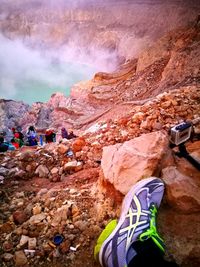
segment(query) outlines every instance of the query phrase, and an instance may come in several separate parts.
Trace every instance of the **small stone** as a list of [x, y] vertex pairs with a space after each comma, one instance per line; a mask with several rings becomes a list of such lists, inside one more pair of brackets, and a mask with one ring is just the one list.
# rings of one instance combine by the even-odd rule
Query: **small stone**
[[23, 231], [21, 227], [20, 227], [16, 229], [15, 229], [14, 233], [19, 236], [22, 235]]
[[24, 229], [23, 228], [22, 233], [23, 235], [27, 235], [28, 234], [28, 230]]
[[1, 167], [0, 168], [0, 175], [5, 176], [8, 174], [9, 170], [7, 168]]
[[13, 244], [9, 241], [5, 241], [3, 244], [3, 250], [7, 252], [11, 251], [13, 248]]
[[17, 192], [15, 196], [17, 197], [15, 198], [24, 198], [25, 196], [24, 192]]
[[77, 165], [77, 161], [75, 160], [70, 162], [69, 162], [64, 165], [64, 170], [67, 171], [74, 170], [75, 169]]
[[29, 237], [24, 235], [22, 235], [20, 241], [20, 242], [17, 246], [18, 250], [20, 248], [24, 248], [27, 243], [28, 243]]
[[68, 252], [70, 247], [70, 241], [69, 240], [65, 240], [62, 244], [61, 242], [60, 249], [63, 254], [64, 254]]
[[24, 206], [24, 202], [23, 201], [19, 201], [17, 204], [18, 209], [19, 207], [23, 207]]
[[73, 253], [72, 252], [69, 256], [69, 258], [72, 262], [75, 258], [77, 256]]
[[59, 258], [61, 256], [58, 248], [56, 248], [53, 252], [53, 257], [55, 258]]
[[47, 188], [43, 188], [36, 194], [39, 196], [41, 196], [47, 193], [48, 191], [48, 189]]
[[35, 215], [40, 214], [42, 209], [40, 205], [38, 204], [37, 203], [35, 207], [34, 205], [32, 212], [34, 216]]
[[17, 224], [21, 224], [27, 220], [27, 216], [24, 211], [18, 210], [14, 212], [13, 215], [13, 219], [16, 225]]
[[4, 176], [0, 175], [0, 184], [3, 184], [4, 182]]
[[49, 173], [49, 171], [47, 167], [43, 165], [39, 165], [36, 170], [35, 173], [36, 174], [38, 174], [40, 178], [41, 177], [44, 178], [42, 177], [47, 177]]
[[68, 229], [72, 230], [73, 228], [74, 230], [74, 225], [73, 224], [69, 224], [68, 227]]
[[34, 238], [29, 238], [28, 243], [28, 248], [29, 250], [33, 250], [36, 249], [37, 244], [37, 240], [34, 236]]
[[[72, 241], [77, 237], [73, 234], [71, 234], [67, 236], [67, 239], [71, 241]], [[73, 228], [74, 230], [74, 227]]]
[[59, 169], [56, 167], [55, 167], [51, 170], [51, 174], [54, 175], [58, 174], [59, 173]]
[[74, 153], [81, 151], [83, 147], [84, 147], [86, 143], [84, 138], [82, 137], [81, 137], [77, 139], [73, 142], [72, 149]]
[[16, 250], [14, 259], [15, 261], [15, 266], [17, 266], [21, 267], [27, 264], [28, 261], [26, 256], [22, 250], [21, 251], [17, 251]]
[[12, 254], [8, 253], [4, 253], [2, 256], [3, 260], [6, 262], [11, 261], [12, 260], [14, 256]]
[[57, 153], [64, 154], [68, 151], [69, 148], [70, 147], [63, 144], [60, 144], [58, 147], [57, 151], [59, 152]]
[[43, 213], [42, 213], [35, 215], [30, 218], [29, 221], [30, 224], [37, 224], [44, 220], [46, 217], [47, 216]]
[[79, 229], [79, 230], [83, 232], [87, 227], [88, 229], [88, 223], [83, 221], [76, 221], [74, 224], [75, 227]]
[[46, 252], [51, 252], [52, 251], [52, 247], [47, 243], [44, 243], [42, 246], [43, 250]]
[[15, 177], [23, 179], [27, 178], [26, 177], [26, 172], [23, 170], [19, 170], [19, 171], [15, 173]]

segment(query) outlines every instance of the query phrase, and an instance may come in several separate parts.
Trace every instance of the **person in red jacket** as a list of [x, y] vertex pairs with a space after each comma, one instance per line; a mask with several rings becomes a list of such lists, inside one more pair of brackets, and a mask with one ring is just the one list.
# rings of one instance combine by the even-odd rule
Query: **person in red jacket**
[[16, 141], [14, 137], [12, 140], [11, 138], [11, 143], [17, 150], [19, 147], [19, 143], [17, 142]]
[[45, 135], [46, 143], [49, 143], [54, 142], [54, 139], [56, 135], [55, 134], [53, 130], [51, 129], [47, 129]]

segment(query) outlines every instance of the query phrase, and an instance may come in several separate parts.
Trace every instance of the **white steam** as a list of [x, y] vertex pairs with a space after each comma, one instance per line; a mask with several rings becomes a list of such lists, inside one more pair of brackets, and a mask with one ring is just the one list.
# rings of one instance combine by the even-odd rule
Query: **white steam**
[[[0, 98], [11, 99], [24, 100], [30, 103], [33, 101], [47, 101], [51, 94], [57, 91], [62, 91], [67, 95], [71, 86], [75, 83], [84, 80], [91, 79], [96, 71], [108, 71], [112, 69], [115, 64], [115, 54], [111, 55], [102, 50], [103, 51], [90, 51], [90, 55], [88, 56], [86, 51], [70, 46], [63, 46], [56, 50], [36, 50], [26, 46], [24, 44], [21, 40], [10, 40], [0, 35]], [[44, 90], [50, 88], [51, 92], [48, 94]], [[31, 102], [30, 98], [32, 97], [34, 98]], [[35, 98], [35, 94], [39, 96]]]

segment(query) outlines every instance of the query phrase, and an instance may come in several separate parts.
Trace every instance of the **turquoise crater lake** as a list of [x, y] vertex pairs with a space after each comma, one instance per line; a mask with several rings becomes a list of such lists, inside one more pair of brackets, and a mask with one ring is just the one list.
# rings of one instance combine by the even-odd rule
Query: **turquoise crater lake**
[[26, 45], [20, 39], [12, 40], [5, 37], [0, 34], [0, 99], [9, 99], [21, 101], [30, 104], [34, 102], [47, 102], [53, 93], [57, 92], [61, 92], [68, 96], [73, 85], [79, 82], [91, 79], [97, 70], [90, 58], [87, 54], [83, 54], [84, 56], [80, 57], [80, 53], [76, 52], [76, 48], [70, 49], [61, 47], [56, 50], [38, 49], [34, 49]]
[[12, 72], [10, 76], [6, 75], [5, 78], [1, 77], [0, 88], [0, 98], [17, 100], [18, 101], [22, 101], [26, 103], [31, 104], [34, 102], [47, 102], [53, 93], [58, 92], [63, 92], [67, 97], [70, 93], [70, 90], [73, 85], [81, 81], [84, 81], [92, 78], [96, 70], [92, 67], [88, 65], [79, 63], [54, 62], [42, 69], [39, 68], [39, 74], [37, 70], [30, 70], [24, 71], [23, 76], [20, 72], [20, 76], [12, 75]]

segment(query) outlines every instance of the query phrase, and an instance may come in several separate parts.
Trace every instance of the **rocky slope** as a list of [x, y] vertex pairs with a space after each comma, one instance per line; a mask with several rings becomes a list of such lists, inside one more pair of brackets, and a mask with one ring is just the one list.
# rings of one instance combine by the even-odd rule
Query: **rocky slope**
[[[130, 113], [131, 109], [138, 105], [141, 105], [153, 98], [160, 93], [176, 89], [177, 90], [185, 87], [198, 88], [200, 80], [200, 72], [199, 68], [200, 54], [199, 46], [200, 34], [200, 26], [198, 20], [195, 20], [190, 26], [176, 30], [166, 35], [160, 39], [152, 46], [140, 54], [139, 58], [130, 60], [113, 73], [97, 73], [91, 81], [83, 82], [73, 86], [70, 97], [65, 97], [60, 93], [54, 94], [47, 103], [36, 103], [31, 107], [25, 106], [20, 112], [20, 117], [17, 123], [22, 125], [25, 130], [29, 124], [35, 124], [37, 128], [41, 128], [52, 127], [59, 132], [59, 129], [63, 126], [76, 129], [86, 129], [96, 121], [106, 118], [119, 118], [124, 115]], [[1, 113], [7, 113], [2, 118], [3, 125], [8, 126], [8, 122], [7, 117], [15, 117], [17, 113], [15, 111], [18, 107], [11, 109], [9, 108], [10, 102], [1, 101]], [[9, 126], [16, 126], [13, 121], [9, 120]]]
[[[80, 137], [74, 140], [49, 144], [43, 147], [33, 148], [25, 147], [17, 151], [0, 154], [0, 203], [0, 266], [57, 266], [80, 267], [84, 261], [84, 266], [99, 266], [92, 257], [95, 241], [107, 222], [119, 216], [123, 196], [137, 181], [153, 175], [162, 178], [166, 186], [165, 195], [158, 215], [158, 228], [166, 243], [166, 257], [177, 262], [182, 267], [195, 267], [200, 265], [199, 248], [200, 224], [199, 171], [184, 158], [179, 155], [176, 148], [170, 150], [168, 132], [171, 127], [185, 120], [199, 122], [200, 112], [199, 59], [200, 26], [197, 20], [189, 26], [175, 31], [165, 36], [136, 59], [129, 61], [114, 73], [97, 73], [93, 80], [75, 85], [68, 99], [60, 94], [53, 95], [47, 104], [36, 103], [31, 107], [21, 105], [21, 118], [17, 121], [18, 116], [12, 101], [1, 101], [2, 111], [14, 118], [13, 122], [5, 116], [1, 117], [4, 124], [20, 124], [25, 128], [30, 124], [35, 124], [38, 128], [50, 126], [58, 129], [62, 126], [73, 127], [80, 132]], [[196, 160], [200, 162], [200, 153], [198, 135], [186, 144], [187, 149]], [[62, 243], [56, 247], [52, 238], [59, 233], [65, 238]], [[194, 128], [197, 135], [200, 131], [200, 125], [198, 122]], [[70, 149], [74, 152], [72, 158], [66, 152]], [[12, 104], [13, 111], [9, 108]]]
[[[180, 89], [161, 94], [144, 104], [131, 109], [130, 114], [119, 119], [105, 121], [93, 128], [93, 132], [89, 132], [74, 140], [65, 140], [61, 143], [55, 143], [49, 144], [44, 147], [32, 148], [25, 147], [18, 151], [1, 154], [0, 159], [1, 164], [0, 173], [1, 187], [0, 192], [1, 210], [0, 214], [1, 258], [2, 266], [59, 266], [82, 266], [82, 262], [87, 266], [99, 266], [92, 257], [94, 245], [99, 234], [108, 221], [119, 216], [121, 200], [130, 187], [139, 180], [154, 175], [161, 178], [165, 182], [166, 188], [164, 200], [159, 212], [158, 227], [166, 242], [166, 257], [171, 260], [175, 260], [180, 266], [199, 266], [199, 235], [200, 227], [199, 214], [200, 210], [199, 187], [199, 171], [183, 158], [179, 158], [176, 149], [172, 150], [169, 147], [168, 129], [172, 124], [176, 124], [184, 119], [191, 119], [199, 121], [200, 109], [199, 101], [200, 89], [194, 86], [185, 86]], [[187, 143], [187, 149], [196, 160], [200, 161], [199, 141], [195, 137], [192, 142]], [[60, 232], [64, 240], [57, 248], [53, 242], [53, 237]], [[66, 153], [70, 148], [74, 154], [71, 158]], [[200, 124], [196, 124], [195, 133], [200, 132]]]

